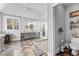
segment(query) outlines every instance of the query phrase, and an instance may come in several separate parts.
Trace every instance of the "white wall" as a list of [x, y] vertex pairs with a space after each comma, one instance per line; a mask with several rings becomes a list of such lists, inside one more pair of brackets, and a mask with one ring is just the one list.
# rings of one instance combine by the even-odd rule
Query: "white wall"
[[30, 9], [28, 12], [28, 9], [18, 3], [10, 3], [6, 4], [7, 5], [3, 8], [2, 12], [8, 14], [12, 14], [13, 15], [26, 17], [36, 19], [38, 19], [38, 13], [34, 11], [30, 11]]
[[[55, 53], [58, 53], [60, 50], [61, 40], [65, 40], [65, 12], [63, 5], [60, 4], [54, 7], [54, 10], [55, 14], [54, 12], [55, 18]], [[64, 31], [64, 32], [60, 33], [58, 33], [58, 29], [61, 27]]]
[[0, 16], [0, 33], [1, 31], [1, 27], [2, 29], [1, 24], [2, 26], [1, 21], [2, 21], [1, 18], [1, 13]]
[[[38, 21], [34, 19], [22, 18], [21, 17], [20, 23], [20, 27], [21, 33], [27, 32], [31, 32], [30, 28], [29, 27], [30, 24], [33, 24], [34, 25], [33, 32], [38, 32], [39, 24], [38, 26]], [[28, 29], [25, 28], [25, 26], [28, 26]]]
[[[47, 10], [43, 10], [40, 14], [39, 18], [40, 24], [40, 28], [44, 27], [42, 26], [45, 25], [45, 37], [42, 36], [42, 28], [41, 31], [40, 37], [42, 38], [46, 38], [47, 40], [47, 34], [48, 36], [47, 32], [48, 30], [47, 17]], [[47, 8], [46, 7], [46, 9], [47, 9]]]
[[7, 4], [8, 3], [0, 3], [0, 12], [2, 12], [2, 11]]
[[[0, 12], [2, 12], [2, 11], [7, 4], [5, 3], [0, 3]], [[2, 14], [0, 14], [0, 32], [2, 32], [2, 19], [1, 21], [2, 17]]]
[[70, 20], [75, 20], [79, 19], [79, 17], [75, 17], [71, 18], [69, 17], [69, 13], [73, 11], [79, 10], [79, 4], [77, 2], [76, 4], [72, 4], [66, 7], [65, 8], [65, 12], [66, 20], [65, 18], [66, 22], [66, 38], [67, 42], [70, 42], [72, 37], [73, 36], [71, 36], [74, 31], [79, 33], [79, 29], [75, 29], [71, 31], [70, 28]]
[[45, 22], [46, 21], [47, 23], [47, 10], [45, 10], [41, 12], [40, 15], [40, 21], [44, 21]]

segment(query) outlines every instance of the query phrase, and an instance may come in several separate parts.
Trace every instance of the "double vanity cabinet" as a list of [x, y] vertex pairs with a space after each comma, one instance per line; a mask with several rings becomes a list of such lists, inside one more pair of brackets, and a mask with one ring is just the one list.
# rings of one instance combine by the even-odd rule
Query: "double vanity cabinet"
[[21, 40], [30, 39], [39, 38], [40, 36], [40, 32], [28, 32], [26, 33], [21, 33]]

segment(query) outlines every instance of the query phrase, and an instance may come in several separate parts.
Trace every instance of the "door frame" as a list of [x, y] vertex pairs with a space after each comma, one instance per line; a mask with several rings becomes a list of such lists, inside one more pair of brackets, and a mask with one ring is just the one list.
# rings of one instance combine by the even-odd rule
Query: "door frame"
[[[63, 3], [52, 3], [53, 4], [49, 3], [50, 5], [48, 6], [48, 25], [49, 27], [48, 27], [48, 55], [55, 56], [55, 52], [56, 50], [55, 50], [55, 15], [54, 15], [54, 7], [60, 4], [63, 4]], [[50, 7], [49, 7], [50, 6]]]

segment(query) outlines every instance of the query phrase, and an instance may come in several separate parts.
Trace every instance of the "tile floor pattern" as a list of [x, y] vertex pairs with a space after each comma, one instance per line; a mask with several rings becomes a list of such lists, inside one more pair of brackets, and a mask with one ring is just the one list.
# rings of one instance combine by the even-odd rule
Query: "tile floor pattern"
[[[31, 40], [17, 41], [16, 42], [12, 42], [12, 43], [8, 44], [4, 48], [2, 52], [0, 52], [0, 56], [46, 56], [47, 55], [47, 49], [44, 49], [46, 47], [47, 48], [47, 46], [44, 47], [44, 45], [46, 45], [47, 44], [47, 40], [41, 41], [41, 40], [35, 39], [35, 40], [32, 39]], [[41, 45], [38, 44], [43, 44], [44, 43], [44, 45], [42, 46], [43, 48], [42, 50], [41, 47], [38, 46], [41, 46]], [[46, 43], [46, 44], [45, 43]], [[44, 51], [45, 50], [45, 51]]]

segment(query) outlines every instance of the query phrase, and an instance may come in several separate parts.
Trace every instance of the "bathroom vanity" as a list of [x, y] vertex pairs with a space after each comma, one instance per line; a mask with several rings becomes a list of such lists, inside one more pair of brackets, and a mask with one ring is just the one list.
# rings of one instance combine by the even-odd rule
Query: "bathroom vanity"
[[28, 39], [39, 38], [40, 36], [40, 32], [28, 32], [26, 33], [21, 33], [21, 40]]

